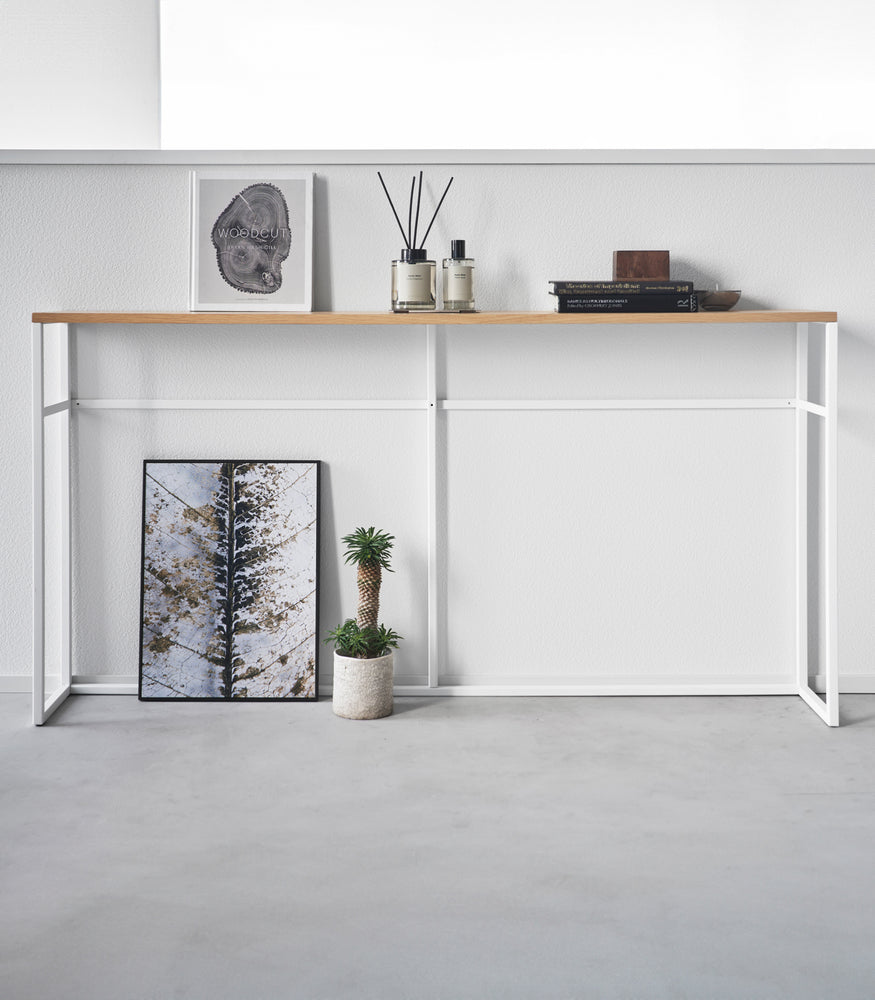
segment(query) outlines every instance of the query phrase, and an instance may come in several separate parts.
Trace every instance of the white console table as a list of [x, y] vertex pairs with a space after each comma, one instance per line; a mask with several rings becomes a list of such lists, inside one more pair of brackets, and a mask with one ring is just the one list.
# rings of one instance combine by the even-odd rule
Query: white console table
[[[395, 688], [400, 695], [579, 694], [654, 694], [653, 685], [591, 688], [564, 684], [560, 687], [441, 685], [442, 648], [438, 624], [442, 598], [438, 583], [438, 421], [441, 410], [526, 410], [793, 409], [796, 414], [795, 453], [796, 497], [795, 558], [796, 658], [794, 681], [783, 684], [732, 688], [735, 694], [797, 694], [830, 726], [839, 725], [837, 655], [836, 545], [837, 315], [833, 312], [787, 311], [738, 311], [683, 314], [431, 313], [409, 314], [377, 313], [34, 313], [33, 318], [33, 399], [34, 605], [33, 722], [41, 726], [73, 689], [71, 622], [70, 425], [77, 409], [248, 409], [252, 410], [419, 409], [427, 413], [426, 464], [428, 508], [428, 684]], [[790, 324], [796, 327], [796, 392], [788, 398], [688, 398], [521, 400], [462, 400], [437, 397], [437, 327], [478, 324], [506, 325], [525, 324]], [[70, 327], [95, 324], [161, 324], [426, 326], [425, 364], [427, 396], [419, 400], [82, 399], [71, 394]], [[810, 497], [808, 461], [809, 414], [823, 421], [823, 455], [817, 492], [822, 498], [823, 558], [818, 560], [819, 592], [822, 601], [825, 693], [822, 697], [812, 689], [809, 677], [809, 515], [818, 495]], [[59, 524], [51, 526], [60, 551], [55, 554], [52, 607], [47, 607], [46, 546], [46, 495], [59, 497]], [[824, 388], [821, 403], [809, 399], [811, 329], [817, 325], [823, 329], [822, 365]], [[60, 459], [49, 464], [46, 459], [46, 421], [62, 421]], [[684, 683], [657, 692], [664, 694], [709, 694], [726, 692]], [[59, 648], [46, 649], [46, 621], [49, 614], [58, 616]], [[46, 662], [59, 679], [58, 688], [46, 693]], [[53, 361], [47, 368], [49, 347]]]

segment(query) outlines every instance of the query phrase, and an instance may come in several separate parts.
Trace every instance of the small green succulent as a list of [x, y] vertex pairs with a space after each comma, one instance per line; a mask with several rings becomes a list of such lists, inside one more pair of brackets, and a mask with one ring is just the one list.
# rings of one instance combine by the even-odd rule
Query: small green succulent
[[374, 658], [386, 655], [394, 648], [398, 647], [399, 642], [403, 637], [384, 625], [359, 627], [355, 619], [348, 619], [329, 633], [324, 643], [334, 643], [336, 652], [342, 656], [364, 659]]

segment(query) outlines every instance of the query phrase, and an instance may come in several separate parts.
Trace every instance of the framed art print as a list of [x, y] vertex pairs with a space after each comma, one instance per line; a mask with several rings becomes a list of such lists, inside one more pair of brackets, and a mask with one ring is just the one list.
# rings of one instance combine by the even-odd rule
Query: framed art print
[[143, 504], [139, 695], [141, 700], [316, 700], [318, 680], [318, 497], [320, 465], [319, 461], [208, 461], [145, 460], [143, 472]]
[[312, 310], [313, 258], [313, 173], [273, 168], [260, 173], [248, 168], [213, 168], [191, 171], [191, 278], [190, 305], [192, 311], [262, 311], [285, 312]]

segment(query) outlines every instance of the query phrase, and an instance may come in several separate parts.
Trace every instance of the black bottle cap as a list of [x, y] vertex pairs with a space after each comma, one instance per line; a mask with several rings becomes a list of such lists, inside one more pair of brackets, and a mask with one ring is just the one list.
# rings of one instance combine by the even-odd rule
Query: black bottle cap
[[454, 259], [463, 259], [466, 255], [466, 241], [463, 239], [455, 239], [451, 241], [451, 257]]
[[427, 251], [423, 248], [403, 248], [401, 252], [401, 261], [408, 263], [415, 263], [425, 261], [427, 260]]

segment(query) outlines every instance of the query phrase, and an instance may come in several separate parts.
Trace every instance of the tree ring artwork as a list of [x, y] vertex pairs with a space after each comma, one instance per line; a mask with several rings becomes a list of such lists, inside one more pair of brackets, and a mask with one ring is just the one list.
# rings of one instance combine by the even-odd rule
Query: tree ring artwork
[[282, 265], [288, 256], [291, 244], [288, 206], [280, 189], [271, 183], [257, 183], [248, 186], [238, 193], [216, 220], [211, 231], [211, 239], [216, 252], [219, 271], [226, 282], [238, 291], [259, 294], [273, 294], [282, 286]]
[[262, 176], [248, 168], [206, 168], [191, 172], [191, 251], [190, 304], [192, 311], [287, 312], [312, 310], [314, 174], [277, 168]]
[[316, 461], [146, 460], [143, 470], [143, 522], [139, 699], [143, 700], [288, 701], [316, 700], [318, 691], [318, 497], [320, 462]]

